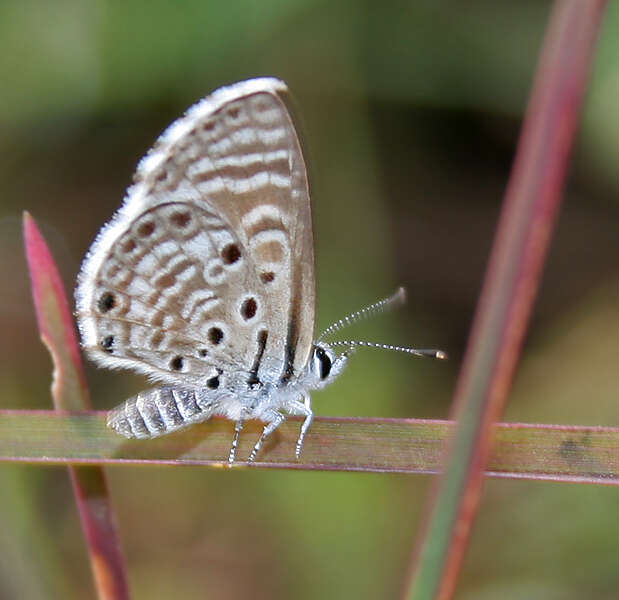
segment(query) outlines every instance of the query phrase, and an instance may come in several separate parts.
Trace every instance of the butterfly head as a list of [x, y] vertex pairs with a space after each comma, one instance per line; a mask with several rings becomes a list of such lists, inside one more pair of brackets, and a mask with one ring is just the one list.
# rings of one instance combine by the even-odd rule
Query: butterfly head
[[[404, 288], [400, 288], [391, 296], [364, 308], [337, 321], [327, 328], [318, 338], [313, 347], [308, 369], [308, 386], [313, 389], [319, 389], [324, 387], [334, 380], [343, 370], [351, 353], [358, 347], [370, 347], [403, 352], [415, 355], [443, 359], [447, 358], [446, 353], [440, 350], [432, 349], [418, 349], [357, 340], [353, 340], [325, 342], [324, 339], [332, 334], [361, 320], [384, 312], [404, 302], [405, 298]], [[338, 353], [336, 347], [344, 347], [345, 351]]]
[[319, 341], [314, 344], [308, 368], [308, 372], [309, 384], [312, 389], [321, 389], [330, 383], [341, 373], [345, 366], [349, 357], [349, 351], [338, 354], [330, 344]]

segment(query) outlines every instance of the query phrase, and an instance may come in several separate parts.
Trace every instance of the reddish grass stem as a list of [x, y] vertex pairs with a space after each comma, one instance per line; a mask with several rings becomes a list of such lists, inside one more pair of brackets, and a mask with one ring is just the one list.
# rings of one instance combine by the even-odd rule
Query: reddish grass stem
[[[57, 268], [45, 241], [31, 216], [25, 213], [23, 226], [25, 246], [30, 274], [33, 297], [42, 340], [52, 355], [54, 366], [52, 393], [55, 408], [59, 411], [89, 410], [90, 406], [89, 394], [70, 309]], [[125, 567], [113, 511], [107, 489], [105, 475], [101, 467], [68, 466], [69, 471], [87, 545], [97, 593], [99, 600], [124, 600], [130, 598]]]
[[605, 4], [604, 0], [558, 0], [552, 11], [492, 251], [467, 350], [455, 393], [453, 413], [459, 424], [450, 445], [449, 463], [445, 474], [435, 484], [413, 558], [404, 597], [413, 599], [452, 598], [482, 490], [484, 471], [489, 458], [492, 428], [502, 415], [520, 352], [540, 278], [564, 185], [569, 153], [572, 147], [594, 48]]

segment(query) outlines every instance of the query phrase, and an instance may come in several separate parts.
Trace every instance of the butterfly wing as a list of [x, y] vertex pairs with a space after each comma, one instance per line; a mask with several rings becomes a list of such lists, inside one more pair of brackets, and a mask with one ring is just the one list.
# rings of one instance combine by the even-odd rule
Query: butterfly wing
[[196, 105], [166, 130], [140, 165], [122, 208], [100, 233], [82, 267], [76, 292], [78, 320], [84, 346], [95, 361], [107, 367], [132, 368], [166, 383], [200, 385], [224, 371], [253, 383], [259, 380], [273, 383], [296, 377], [307, 363], [313, 337], [315, 300], [312, 228], [306, 168], [294, 124], [285, 103], [286, 85], [273, 78], [261, 78], [222, 88]]

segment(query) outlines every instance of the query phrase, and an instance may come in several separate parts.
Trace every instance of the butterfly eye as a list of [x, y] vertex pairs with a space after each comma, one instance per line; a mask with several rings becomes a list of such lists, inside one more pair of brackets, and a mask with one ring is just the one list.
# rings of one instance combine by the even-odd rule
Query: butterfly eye
[[313, 372], [318, 375], [320, 379], [324, 381], [329, 375], [331, 371], [332, 363], [331, 357], [329, 355], [322, 346], [316, 346], [315, 349], [313, 359]]

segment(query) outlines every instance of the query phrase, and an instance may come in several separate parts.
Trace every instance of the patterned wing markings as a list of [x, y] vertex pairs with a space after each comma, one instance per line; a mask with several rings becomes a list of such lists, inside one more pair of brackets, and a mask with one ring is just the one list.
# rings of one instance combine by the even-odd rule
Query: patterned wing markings
[[189, 208], [185, 203], [170, 203], [148, 210], [132, 223], [113, 246], [111, 252], [101, 263], [83, 319], [92, 323], [95, 343], [86, 345], [93, 357], [107, 365], [136, 368], [156, 379], [168, 382], [201, 385], [224, 370], [247, 374], [249, 379], [256, 355], [264, 352], [262, 339], [267, 311], [263, 290], [265, 286], [256, 276], [254, 267], [245, 249], [222, 221], [204, 209]]
[[[191, 323], [202, 315], [223, 312], [222, 326], [230, 322], [230, 310], [241, 311], [239, 305], [230, 308], [220, 292], [226, 285], [249, 292], [265, 289], [258, 319], [268, 333], [265, 348], [251, 337], [227, 353], [218, 348], [218, 359], [239, 369], [251, 369], [258, 364], [257, 375], [263, 382], [298, 373], [307, 363], [313, 336], [315, 290], [310, 206], [305, 166], [294, 126], [284, 103], [285, 84], [272, 78], [240, 83], [218, 91], [193, 107], [164, 133], [140, 165], [123, 207], [98, 237], [82, 269], [77, 294], [79, 313], [90, 313], [95, 293], [92, 274], [120, 283], [125, 279], [123, 291], [153, 312], [152, 335], [156, 347], [167, 346], [170, 328], [186, 342], [205, 342], [200, 327], [179, 325], [178, 318]], [[158, 281], [118, 268], [124, 263], [107, 260], [118, 247], [130, 251], [135, 238], [124, 239], [128, 222], [135, 224], [148, 210], [181, 200], [189, 206], [207, 211], [211, 220], [192, 243], [199, 249], [205, 230], [232, 235], [253, 264], [252, 280], [219, 280], [224, 273], [218, 259], [234, 260], [234, 244], [224, 255], [209, 257], [212, 263], [194, 264], [191, 245], [179, 236], [145, 249], [138, 243], [135, 248], [143, 274], [159, 271]], [[165, 382], [190, 381], [184, 371], [181, 378], [158, 360], [157, 366], [139, 364], [144, 355], [135, 348], [138, 359], [114, 358], [100, 348], [91, 352], [103, 365], [137, 369]], [[197, 276], [188, 269], [201, 266], [205, 287], [192, 289], [188, 299], [179, 297], [181, 273], [191, 281]], [[102, 343], [93, 318], [84, 318], [79, 324], [87, 347]], [[189, 248], [190, 263], [178, 247]], [[149, 224], [140, 222], [143, 234], [149, 234]], [[103, 256], [111, 273], [103, 275]], [[217, 298], [222, 300], [221, 307], [214, 304]]]
[[149, 197], [164, 198], [180, 194], [198, 204], [206, 202], [219, 214], [224, 214], [254, 260], [262, 283], [269, 283], [270, 309], [269, 328], [274, 334], [269, 337], [265, 354], [282, 374], [289, 369], [297, 373], [307, 364], [313, 338], [315, 291], [311, 221], [307, 175], [299, 141], [285, 102], [285, 86], [276, 80], [258, 80], [233, 86], [216, 93], [191, 109], [185, 118], [180, 120], [164, 133], [150, 155], [141, 163], [137, 177], [139, 190], [148, 190]]

